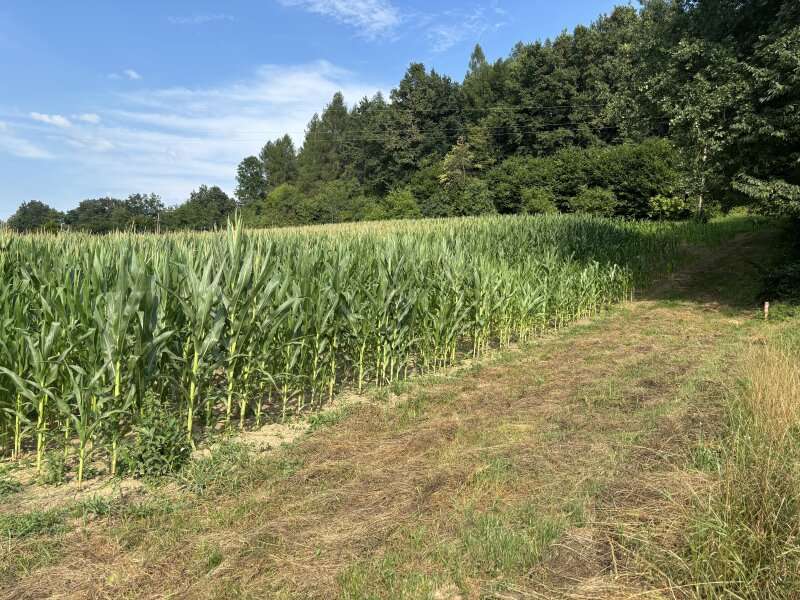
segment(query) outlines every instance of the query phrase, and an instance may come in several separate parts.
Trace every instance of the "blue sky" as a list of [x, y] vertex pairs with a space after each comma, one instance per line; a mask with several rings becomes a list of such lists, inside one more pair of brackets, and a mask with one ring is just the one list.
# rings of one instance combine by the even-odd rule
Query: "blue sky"
[[0, 13], [0, 220], [8, 217], [21, 202], [36, 198], [63, 210], [73, 207], [82, 199], [107, 195], [122, 197], [134, 192], [156, 192], [169, 204], [181, 201], [199, 184], [218, 185], [232, 192], [236, 165], [246, 155], [255, 153], [266, 141], [288, 132], [300, 143], [306, 122], [340, 89], [349, 103], [380, 90], [387, 93], [401, 78], [410, 61], [418, 61], [461, 80], [473, 45], [481, 42], [489, 59], [506, 56], [516, 42], [540, 40], [594, 19], [623, 0], [486, 0], [482, 1], [320, 0], [183, 0], [177, 1], [129, 0], [3, 0]]

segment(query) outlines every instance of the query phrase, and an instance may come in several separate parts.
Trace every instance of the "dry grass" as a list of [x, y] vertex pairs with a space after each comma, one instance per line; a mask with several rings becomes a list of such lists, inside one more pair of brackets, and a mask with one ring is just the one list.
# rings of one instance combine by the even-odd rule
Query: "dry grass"
[[748, 382], [748, 390], [743, 396], [743, 400], [752, 420], [752, 426], [758, 430], [760, 434], [772, 439], [776, 443], [781, 444], [800, 426], [800, 357], [797, 352], [778, 340], [757, 345], [750, 351], [743, 374]]
[[[644, 483], [632, 473], [630, 479], [650, 492], [638, 491], [639, 499], [634, 510], [606, 511], [608, 529], [618, 544], [624, 576], [639, 573], [651, 591], [662, 589], [668, 598], [736, 599], [792, 599], [800, 597], [800, 441], [798, 437], [800, 388], [796, 318], [784, 323], [763, 325], [751, 320], [748, 336], [740, 340], [721, 365], [711, 366], [708, 376], [716, 375], [718, 392], [724, 412], [717, 420], [723, 427], [702, 440], [683, 468], [675, 468], [673, 473], [657, 469]], [[629, 484], [623, 483], [616, 488], [618, 494]], [[755, 345], [748, 340], [754, 337], [759, 340]], [[677, 430], [689, 430], [688, 423]], [[710, 414], [699, 417], [706, 422]]]

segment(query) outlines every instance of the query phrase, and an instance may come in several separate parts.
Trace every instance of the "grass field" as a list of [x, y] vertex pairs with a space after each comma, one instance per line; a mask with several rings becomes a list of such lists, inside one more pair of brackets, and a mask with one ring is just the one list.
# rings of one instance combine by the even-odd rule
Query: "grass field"
[[[774, 303], [771, 321], [764, 322], [760, 308], [763, 274], [786, 254], [785, 234], [778, 226], [741, 221], [646, 230], [592, 221], [611, 240], [601, 253], [589, 250], [597, 232], [570, 240], [570, 251], [557, 255], [568, 264], [604, 270], [615, 264], [628, 279], [620, 294], [561, 320], [547, 320], [504, 341], [494, 323], [484, 345], [474, 343], [475, 320], [456, 344], [457, 356], [423, 370], [417, 349], [409, 353], [413, 378], [380, 379], [372, 366], [359, 395], [357, 369], [336, 382], [336, 392], [349, 390], [350, 403], [335, 403], [310, 420], [310, 428], [291, 443], [264, 452], [251, 448], [246, 434], [215, 437], [213, 447], [170, 477], [79, 490], [73, 481], [62, 486], [69, 494], [45, 495], [40, 485], [16, 486], [11, 476], [2, 479], [0, 578], [3, 597], [412, 598], [793, 598], [798, 594], [797, 417], [797, 312], [788, 304]], [[483, 257], [504, 256], [519, 248], [512, 224], [497, 221], [513, 237], [486, 243], [479, 223], [467, 221], [463, 261], [483, 247]], [[224, 362], [217, 363], [212, 380], [219, 392], [213, 414], [224, 424], [227, 386]], [[381, 244], [398, 238], [371, 229], [356, 234]], [[434, 232], [459, 226], [427, 223], [414, 226]], [[641, 268], [650, 259], [655, 268], [648, 278]], [[302, 231], [285, 234], [294, 241], [309, 235]], [[64, 242], [41, 238], [23, 244]], [[624, 298], [629, 299], [609, 311], [599, 311]]]

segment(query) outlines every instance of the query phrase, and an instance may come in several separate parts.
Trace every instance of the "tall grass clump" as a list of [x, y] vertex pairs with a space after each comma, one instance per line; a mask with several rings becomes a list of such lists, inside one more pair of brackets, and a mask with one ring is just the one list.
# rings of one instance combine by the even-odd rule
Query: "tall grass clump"
[[800, 346], [783, 340], [770, 342], [753, 349], [746, 358], [743, 374], [745, 382], [732, 407], [730, 439], [719, 465], [719, 475], [710, 492], [699, 497], [690, 517], [683, 545], [668, 570], [674, 585], [698, 598], [781, 599], [797, 598], [800, 594]]
[[711, 224], [637, 223], [582, 216], [547, 215], [380, 223], [248, 232], [232, 222], [224, 232], [153, 235], [118, 233], [100, 237], [80, 234], [42, 234], [22, 236], [0, 231], [0, 453], [16, 458], [33, 451], [42, 476], [46, 453], [56, 450], [79, 481], [102, 460], [112, 475], [139, 453], [153, 426], [153, 415], [173, 415], [189, 448], [207, 431], [255, 426], [318, 409], [343, 387], [387, 386], [410, 376], [435, 370], [588, 316], [629, 297], [634, 290], [679, 261], [686, 243], [714, 242], [753, 224], [732, 220]]

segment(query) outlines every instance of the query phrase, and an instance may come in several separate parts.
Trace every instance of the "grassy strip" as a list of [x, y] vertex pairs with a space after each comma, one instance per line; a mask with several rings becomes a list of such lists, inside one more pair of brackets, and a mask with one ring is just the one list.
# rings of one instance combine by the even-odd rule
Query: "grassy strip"
[[800, 593], [800, 434], [800, 352], [796, 332], [790, 338], [772, 331], [766, 341], [751, 350], [745, 361], [743, 383], [731, 403], [730, 436], [717, 461], [718, 477], [709, 496], [699, 496], [689, 521], [684, 542], [672, 567], [671, 580], [680, 587], [689, 587], [698, 598], [797, 598]]
[[800, 598], [800, 315], [796, 288], [791, 295], [781, 288], [785, 301], [773, 306], [771, 322], [759, 328], [759, 334], [744, 355], [739, 369], [740, 379], [727, 393], [728, 429], [720, 443], [697, 454], [695, 466], [712, 475], [704, 490], [695, 492], [694, 501], [685, 519], [675, 552], [665, 552], [661, 547], [657, 569], [666, 578], [669, 587], [697, 598], [778, 599]]

